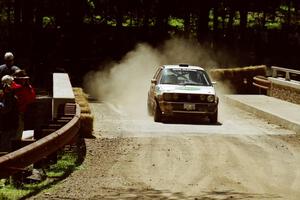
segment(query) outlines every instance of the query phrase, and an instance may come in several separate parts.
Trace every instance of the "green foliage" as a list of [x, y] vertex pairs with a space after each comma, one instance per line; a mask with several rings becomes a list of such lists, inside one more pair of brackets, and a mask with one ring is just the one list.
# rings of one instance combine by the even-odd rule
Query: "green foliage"
[[6, 184], [7, 180], [2, 179], [0, 182], [0, 200], [4, 200], [8, 199], [11, 200], [15, 200], [20, 199], [35, 193], [42, 190], [50, 187], [56, 182], [62, 179], [72, 172], [73, 171], [77, 169], [78, 163], [77, 165], [78, 156], [75, 152], [71, 151], [73, 152], [65, 152], [60, 155], [61, 158], [60, 158], [56, 164], [50, 166], [50, 168], [46, 170], [47, 178], [47, 179], [39, 183], [27, 184], [25, 184], [20, 187], [15, 187], [14, 185], [10, 184]]
[[49, 170], [47, 172], [47, 176], [50, 178], [57, 178], [61, 177], [67, 172], [75, 170], [76, 166], [76, 163], [77, 155], [76, 155], [73, 153], [67, 153], [63, 154], [61, 159], [54, 165], [50, 166]]
[[90, 9], [94, 10], [95, 8], [95, 4], [93, 0], [87, 0], [88, 5]]
[[176, 28], [180, 30], [184, 30], [184, 20], [179, 18], [169, 18], [168, 23], [169, 25]]
[[29, 192], [25, 190], [19, 189], [17, 189], [11, 185], [7, 185], [9, 186], [5, 186], [5, 187], [0, 189], [0, 199], [3, 200], [17, 200], [28, 194], [29, 194]]
[[[169, 26], [179, 30], [184, 30], [184, 19], [181, 19], [184, 15], [183, 11], [190, 10], [191, 17], [191, 21], [197, 21], [198, 13], [203, 8], [195, 9], [194, 5], [199, 6], [199, 4], [190, 3], [183, 3], [178, 6], [158, 1], [136, 1], [132, 2], [122, 1], [113, 4], [108, 1], [86, 0], [86, 6], [81, 8], [85, 14], [82, 17], [83, 22], [89, 24], [93, 23], [98, 24], [104, 23], [110, 26], [116, 26], [117, 24], [116, 16], [121, 15], [124, 19], [122, 26], [127, 27], [140, 27], [144, 26], [143, 21], [147, 14], [148, 26], [154, 26], [153, 18], [156, 20], [163, 17], [159, 11], [163, 6], [168, 5], [168, 9], [164, 11], [169, 18], [168, 21]], [[255, 2], [246, 2], [242, 5], [233, 3], [228, 4], [225, 0], [220, 2], [209, 8], [209, 14], [207, 23], [210, 30], [213, 30], [214, 10], [216, 9], [218, 13], [218, 29], [225, 29], [232, 26], [240, 26], [240, 14], [239, 10], [244, 7], [248, 12], [247, 28], [265, 27], [268, 29], [280, 29], [283, 23], [287, 21], [288, 16], [292, 16], [288, 20], [295, 24], [300, 23], [296, 15], [299, 15], [296, 9], [294, 1], [288, 2], [275, 2], [269, 5], [270, 4]], [[44, 8], [47, 12], [46, 16], [42, 16], [43, 27], [55, 26], [56, 21], [55, 17], [63, 14], [59, 12], [69, 13], [68, 10], [73, 8], [72, 6], [69, 8], [53, 8], [51, 3]], [[15, 16], [13, 7], [6, 7], [8, 4], [3, 3], [3, 9], [0, 8], [0, 23], [9, 20], [13, 21]], [[191, 23], [190, 31], [196, 30], [197, 23]], [[230, 20], [230, 15], [233, 14], [233, 21]], [[69, 4], [58, 4], [61, 5], [66, 6]], [[53, 9], [52, 13], [47, 11]], [[193, 11], [198, 10], [196, 13]]]
[[106, 21], [107, 25], [112, 26], [114, 26], [114, 28], [117, 24], [116, 20], [108, 20]]
[[45, 16], [42, 18], [43, 28], [44, 28], [54, 25], [54, 20], [55, 20], [53, 16]]
[[290, 9], [290, 12], [295, 12], [296, 8], [295, 10], [295, 7], [290, 7], [289, 9], [289, 6], [287, 5], [282, 4], [284, 5], [280, 5], [280, 10], [283, 11], [288, 12], [289, 10]]
[[264, 13], [262, 12], [249, 12], [247, 17], [248, 19], [248, 21], [247, 26], [250, 28], [262, 27], [266, 27], [268, 29], [281, 29], [283, 21], [283, 18], [276, 15], [280, 15], [281, 14], [277, 12], [277, 13], [274, 17], [273, 13], [272, 15], [264, 15]]
[[277, 22], [267, 22], [265, 25], [266, 28], [269, 29], [281, 29], [282, 26], [281, 23]]
[[262, 12], [249, 12], [247, 16], [247, 23], [248, 21], [247, 26], [250, 27], [263, 27], [263, 18], [264, 16]]
[[214, 13], [213, 9], [210, 9], [209, 14], [209, 19], [212, 20], [214, 19]]
[[208, 25], [210, 30], [213, 30], [213, 21], [209, 21]]
[[[190, 12], [192, 19], [197, 21], [198, 11], [202, 12], [209, 5], [209, 14], [208, 25], [211, 30], [213, 26], [214, 9], [218, 10], [218, 21], [221, 25], [217, 28], [225, 28], [230, 25], [229, 16], [230, 12], [235, 12], [233, 20], [233, 26], [239, 26], [239, 10], [244, 9], [249, 12], [248, 17], [248, 28], [262, 26], [262, 12], [266, 15], [273, 15], [275, 11], [280, 20], [275, 21], [268, 19], [264, 21], [271, 21], [266, 27], [271, 29], [274, 28], [281, 28], [281, 25], [275, 23], [282, 23], [291, 15], [291, 21], [296, 24], [299, 23], [299, 13], [296, 8], [297, 1], [276, 1], [269, 3], [265, 3], [262, 1], [246, 1], [242, 4], [232, 1], [218, 1], [215, 3], [209, 3], [183, 2], [179, 1], [173, 4], [169, 1], [110, 1], [88, 0], [83, 0], [73, 4], [63, 3], [57, 3], [50, 1], [44, 1], [40, 0], [42, 4], [34, 3], [29, 7], [35, 13], [41, 14], [44, 28], [50, 25], [55, 25], [56, 20], [56, 16], [63, 16], [68, 17], [73, 10], [79, 11], [85, 13], [81, 16], [84, 23], [105, 23], [110, 26], [116, 26], [116, 15], [124, 16], [124, 21], [123, 26], [133, 26], [138, 27], [144, 25], [141, 21], [146, 17], [155, 19], [168, 16], [170, 17], [168, 24], [173, 27], [183, 31], [184, 27], [184, 21], [182, 18], [186, 12]], [[18, 23], [14, 20], [17, 15], [16, 10], [19, 5], [21, 12], [23, 12], [22, 4], [17, 5], [12, 4], [10, 0], [3, 0], [0, 4], [0, 23], [5, 24]], [[31, 18], [38, 21], [39, 14]], [[43, 9], [38, 7], [43, 4]], [[165, 10], [163, 15], [160, 10]], [[147, 25], [152, 26], [152, 21]], [[110, 20], [102, 20], [106, 18]]]
[[139, 21], [135, 18], [128, 16], [123, 17], [125, 18], [124, 23], [123, 21], [122, 26], [126, 27], [130, 27], [137, 26], [139, 25]]

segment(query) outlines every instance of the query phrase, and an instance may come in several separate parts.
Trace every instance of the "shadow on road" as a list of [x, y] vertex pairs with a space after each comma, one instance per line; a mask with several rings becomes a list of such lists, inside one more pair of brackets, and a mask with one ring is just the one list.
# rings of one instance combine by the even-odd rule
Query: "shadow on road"
[[171, 117], [163, 119], [163, 122], [161, 123], [170, 124], [181, 124], [198, 125], [206, 125], [217, 126], [221, 126], [222, 124], [221, 122], [213, 123], [210, 122], [209, 119], [205, 118], [201, 118], [193, 117], [187, 116], [189, 117]]
[[203, 191], [201, 195], [195, 196], [188, 196], [181, 192], [173, 193], [169, 191], [165, 190], [164, 191], [152, 189], [137, 190], [137, 189], [107, 189], [109, 194], [103, 195], [98, 195], [88, 199], [93, 200], [101, 199], [105, 200], [112, 199], [133, 200], [137, 199], [141, 200], [148, 199], [154, 199], [167, 200], [171, 199], [190, 200], [227, 200], [256, 199], [276, 199], [283, 198], [279, 196], [271, 194], [262, 194], [248, 193], [236, 192], [232, 190], [211, 191], [207, 192], [208, 191]]

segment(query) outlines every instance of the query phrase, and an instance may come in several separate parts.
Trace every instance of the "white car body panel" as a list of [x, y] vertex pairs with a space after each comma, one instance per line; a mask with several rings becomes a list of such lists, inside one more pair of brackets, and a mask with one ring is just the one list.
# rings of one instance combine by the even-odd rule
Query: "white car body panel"
[[165, 92], [168, 93], [168, 92], [172, 93], [176, 93], [193, 94], [202, 94], [213, 95], [217, 95], [213, 86], [201, 86], [183, 85], [172, 85], [164, 84], [160, 84], [156, 86], [156, 92], [157, 94], [161, 94]]

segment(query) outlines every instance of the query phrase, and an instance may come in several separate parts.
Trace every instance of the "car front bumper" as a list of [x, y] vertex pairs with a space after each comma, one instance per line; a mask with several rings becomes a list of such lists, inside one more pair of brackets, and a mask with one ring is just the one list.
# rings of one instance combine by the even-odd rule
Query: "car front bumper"
[[218, 107], [218, 102], [208, 103], [200, 103], [180, 102], [174, 102], [160, 101], [159, 103], [160, 109], [163, 115], [168, 115], [170, 116], [178, 114], [184, 114], [203, 115], [212, 115], [217, 111]]

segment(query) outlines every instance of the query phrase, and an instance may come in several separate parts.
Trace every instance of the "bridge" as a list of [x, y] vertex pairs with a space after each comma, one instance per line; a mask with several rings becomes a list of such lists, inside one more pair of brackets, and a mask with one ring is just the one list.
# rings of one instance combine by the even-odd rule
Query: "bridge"
[[60, 73], [53, 73], [53, 95], [50, 97], [47, 95], [38, 96], [31, 114], [29, 121], [29, 127], [33, 128], [30, 130], [24, 131], [21, 141], [14, 141], [12, 145], [15, 151], [9, 152], [0, 157], [0, 178], [6, 178], [18, 172], [25, 170], [25, 168], [32, 164], [42, 160], [55, 153], [66, 145], [72, 143], [79, 136], [80, 118], [80, 106], [75, 104], [75, 99], [68, 74]]
[[274, 66], [270, 68], [272, 76], [268, 77], [256, 76], [254, 79], [253, 85], [261, 89], [265, 90], [268, 96], [262, 95], [244, 95], [226, 96], [234, 105], [242, 107], [244, 109], [270, 121], [272, 123], [280, 125], [286, 128], [294, 131], [299, 134], [300, 132], [300, 117], [299, 113], [300, 109], [300, 83], [299, 79], [300, 71], [284, 68]]
[[[220, 119], [218, 124], [212, 125], [205, 120], [194, 122], [179, 121], [160, 123], [154, 123], [152, 119], [140, 113], [145, 107], [145, 102], [137, 101], [133, 107], [117, 99], [89, 102], [95, 116], [94, 133], [95, 138], [86, 140], [87, 153], [84, 164], [84, 169], [77, 170], [59, 188], [39, 194], [36, 198], [69, 198], [80, 199], [85, 198], [98, 199], [103, 197], [119, 199], [124, 198], [161, 198], [165, 197], [179, 199], [219, 199], [223, 198], [238, 199], [248, 198], [259, 199], [297, 199], [300, 195], [300, 182], [297, 178], [299, 174], [300, 150], [297, 145], [299, 130], [299, 104], [290, 102], [294, 100], [293, 96], [297, 96], [298, 84], [297, 76], [293, 75], [294, 71], [289, 71], [288, 80], [285, 74], [288, 69], [272, 68], [278, 72], [271, 77], [256, 77], [254, 82], [266, 95], [225, 95], [221, 97], [220, 106]], [[57, 131], [56, 135], [65, 131]], [[9, 154], [3, 156], [8, 159]]]

